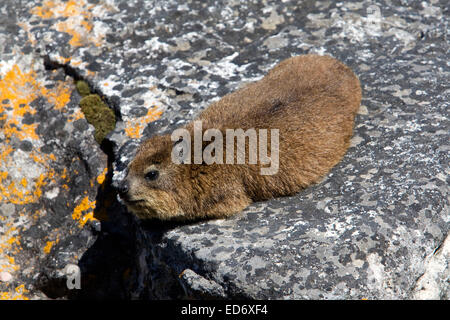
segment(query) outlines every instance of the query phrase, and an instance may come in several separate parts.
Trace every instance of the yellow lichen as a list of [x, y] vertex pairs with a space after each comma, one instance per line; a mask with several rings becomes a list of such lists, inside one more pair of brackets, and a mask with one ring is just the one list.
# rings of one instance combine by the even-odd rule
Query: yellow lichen
[[69, 117], [68, 122], [72, 122], [77, 120], [85, 118], [83, 112], [82, 113], [81, 109], [78, 109]]
[[60, 32], [64, 32], [72, 36], [69, 42], [71, 46], [76, 47], [85, 46], [91, 44], [99, 46], [103, 43], [104, 35], [96, 35], [93, 31], [93, 17], [92, 9], [96, 6], [93, 4], [89, 4], [84, 0], [55, 1], [47, 0], [40, 6], [32, 8], [30, 12], [34, 15], [39, 17], [44, 20], [49, 19], [64, 19], [54, 24], [52, 28]]
[[33, 115], [37, 111], [29, 104], [38, 97], [44, 97], [58, 110], [62, 109], [70, 100], [70, 87], [67, 82], [59, 81], [54, 88], [48, 89], [41, 85], [36, 79], [36, 74], [32, 69], [24, 73], [18, 65], [13, 65], [8, 72], [6, 71], [0, 81], [0, 120], [4, 121], [1, 131], [5, 138], [0, 147], [0, 170], [0, 202], [7, 202], [20, 205], [37, 202], [42, 194], [42, 187], [51, 182], [54, 182], [55, 171], [52, 167], [51, 161], [55, 161], [56, 157], [52, 154], [48, 154], [41, 153], [39, 149], [32, 149], [29, 155], [32, 161], [38, 164], [43, 173], [37, 178], [32, 180], [28, 180], [23, 177], [17, 179], [9, 175], [7, 169], [14, 165], [14, 148], [9, 144], [12, 138], [31, 141], [40, 139], [36, 132], [37, 124], [26, 124], [22, 123], [23, 118], [27, 113]]
[[52, 248], [54, 243], [52, 241], [48, 241], [47, 240], [46, 245], [43, 249], [44, 253], [46, 254], [50, 253], [51, 249]]
[[140, 138], [147, 124], [160, 118], [162, 111], [158, 108], [156, 106], [152, 106], [154, 107], [149, 108], [147, 114], [143, 117], [133, 120], [127, 121], [127, 123], [125, 129], [126, 134], [131, 138], [135, 139]]
[[[72, 218], [77, 221], [78, 221], [80, 227], [84, 227], [85, 223], [89, 221], [96, 220], [93, 215], [93, 211], [95, 208], [96, 201], [90, 201], [88, 196], [87, 196], [82, 199], [82, 200], [74, 209], [72, 214]], [[84, 212], [89, 211], [86, 213]]]
[[99, 185], [100, 184], [101, 185], [104, 181], [106, 177], [106, 174], [108, 170], [107, 168], [104, 168], [103, 172], [97, 177], [97, 181]]
[[25, 295], [30, 291], [26, 289], [24, 284], [22, 284], [15, 288], [13, 293], [9, 292], [0, 292], [0, 300], [29, 300], [29, 298]]
[[[32, 103], [38, 98], [43, 98], [57, 110], [68, 113], [69, 122], [83, 117], [82, 112], [71, 112], [65, 107], [70, 100], [71, 92], [73, 85], [71, 81], [55, 81], [51, 88], [45, 87], [46, 83], [40, 81], [36, 71], [41, 67], [35, 67], [33, 59], [28, 66], [13, 64], [9, 61], [0, 61], [0, 133], [2, 140], [0, 147], [0, 204], [16, 205], [13, 210], [14, 216], [1, 215], [2, 232], [0, 234], [0, 271], [15, 273], [28, 261], [22, 261], [20, 251], [24, 249], [21, 245], [21, 233], [29, 226], [28, 222], [24, 225], [24, 220], [34, 224], [47, 211], [41, 207], [29, 212], [25, 211], [30, 207], [20, 207], [25, 204], [39, 203], [47, 186], [61, 185], [59, 180], [68, 183], [69, 179], [67, 172], [63, 171], [60, 176], [56, 170], [53, 162], [57, 160], [54, 154], [42, 153], [39, 147], [43, 145], [37, 131], [37, 123], [27, 124], [24, 118], [37, 112]], [[59, 19], [52, 28], [60, 28], [68, 30], [72, 35], [71, 44], [75, 46], [92, 41], [95, 46], [99, 44], [103, 36], [95, 37], [91, 10], [94, 5], [87, 4], [85, 0], [75, 1], [57, 1], [43, 1], [41, 6], [35, 7], [32, 12], [43, 19], [67, 17], [67, 19]], [[81, 228], [87, 221], [94, 220], [95, 201], [90, 201], [86, 195], [74, 210], [74, 216], [80, 215], [77, 220]], [[0, 299], [27, 299], [27, 291], [24, 285], [20, 285], [7, 292], [0, 292]], [[47, 238], [42, 240], [41, 249], [45, 254], [49, 253], [58, 241], [53, 233], [54, 229]], [[14, 148], [11, 141], [24, 140], [31, 142], [32, 146], [31, 151], [25, 151]], [[32, 43], [36, 41], [31, 31], [29, 21], [23, 21], [19, 24], [24, 30]], [[63, 64], [72, 63], [71, 57], [52, 57], [59, 63]], [[17, 156], [26, 164], [32, 162], [32, 166], [25, 166], [23, 173], [18, 167]], [[34, 174], [32, 179], [27, 173], [30, 169]], [[67, 211], [73, 205], [69, 202]], [[64, 184], [67, 190], [69, 184]], [[97, 181], [102, 179], [100, 174]]]
[[67, 84], [63, 82], [59, 82], [57, 86], [51, 91], [45, 90], [47, 91], [42, 93], [47, 99], [49, 102], [53, 104], [55, 109], [58, 110], [62, 109], [70, 100], [71, 93], [71, 89], [67, 86]]
[[29, 103], [37, 98], [40, 91], [39, 85], [35, 82], [35, 75], [33, 71], [24, 74], [16, 64], [5, 75], [0, 81], [0, 120], [4, 121], [2, 131], [5, 137], [6, 143], [14, 136], [22, 140], [26, 138], [36, 139], [35, 126], [31, 125], [22, 125], [18, 119], [22, 117], [27, 113], [33, 114], [37, 111], [30, 107]]
[[9, 272], [13, 272], [18, 270], [19, 268], [15, 263], [15, 258], [8, 254], [14, 253], [13, 254], [18, 252], [17, 248], [20, 246], [20, 241], [19, 230], [10, 222], [8, 222], [3, 225], [4, 232], [0, 236], [0, 256], [5, 263], [0, 264], [0, 272], [4, 271]]
[[61, 109], [70, 101], [70, 89], [65, 82], [58, 82], [57, 86], [50, 90], [39, 84], [36, 80], [36, 76], [35, 71], [23, 72], [16, 63], [5, 75], [0, 81], [0, 120], [5, 121], [2, 130], [7, 144], [13, 136], [21, 140], [28, 139], [35, 140], [39, 139], [35, 131], [37, 124], [22, 124], [21, 119], [26, 113], [35, 114], [36, 110], [29, 105], [39, 96], [43, 96], [57, 109]]

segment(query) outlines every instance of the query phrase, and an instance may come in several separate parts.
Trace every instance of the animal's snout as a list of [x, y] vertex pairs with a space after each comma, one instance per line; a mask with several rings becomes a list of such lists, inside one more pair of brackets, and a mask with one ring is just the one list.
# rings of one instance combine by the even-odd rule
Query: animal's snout
[[129, 190], [129, 185], [127, 180], [125, 180], [121, 182], [121, 183], [117, 188], [117, 190], [120, 196], [124, 198], [126, 198], [127, 195]]

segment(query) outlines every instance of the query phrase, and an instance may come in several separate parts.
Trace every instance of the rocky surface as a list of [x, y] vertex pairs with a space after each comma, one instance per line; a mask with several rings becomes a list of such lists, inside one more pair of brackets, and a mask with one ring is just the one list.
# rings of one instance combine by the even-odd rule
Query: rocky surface
[[[3, 2], [0, 6], [0, 94], [1, 152], [0, 156], [1, 214], [0, 270], [2, 298], [75, 298], [98, 297], [143, 298], [398, 299], [419, 298], [448, 299], [448, 246], [443, 244], [449, 230], [449, 131], [448, 5], [446, 1], [303, 1], [230, 1], [211, 4], [203, 1], [47, 1]], [[117, 200], [112, 186], [123, 178], [124, 170], [142, 139], [171, 130], [192, 119], [201, 109], [247, 82], [259, 79], [274, 65], [287, 57], [307, 53], [329, 54], [343, 61], [360, 77], [364, 94], [351, 147], [344, 159], [320, 183], [292, 197], [255, 204], [231, 219], [180, 225], [136, 221]], [[72, 80], [82, 79], [113, 109], [118, 123], [100, 147], [94, 140], [94, 130], [79, 109], [79, 97]], [[81, 267], [82, 290], [65, 290], [64, 266], [75, 263]]]
[[[0, 108], [0, 299], [37, 299], [56, 298], [69, 295], [75, 296], [78, 291], [68, 292], [66, 284], [66, 265], [79, 265], [83, 274], [83, 295], [88, 296], [93, 282], [97, 286], [95, 296], [101, 296], [101, 290], [107, 290], [108, 282], [94, 281], [96, 277], [102, 277], [102, 270], [95, 270], [92, 265], [98, 266], [102, 255], [95, 252], [106, 236], [99, 233], [111, 222], [106, 211], [108, 192], [108, 181], [111, 175], [107, 144], [99, 146], [94, 139], [95, 128], [87, 122], [79, 105], [81, 97], [75, 89], [74, 75], [52, 63], [34, 44], [21, 26], [21, 9], [15, 1], [6, 1], [0, 5]], [[91, 262], [91, 255], [95, 255], [95, 262]], [[116, 249], [110, 245], [109, 251]]]

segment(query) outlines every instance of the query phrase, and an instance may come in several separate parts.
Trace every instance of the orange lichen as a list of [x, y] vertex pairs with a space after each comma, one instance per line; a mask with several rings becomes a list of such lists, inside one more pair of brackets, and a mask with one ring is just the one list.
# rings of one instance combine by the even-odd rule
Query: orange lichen
[[86, 72], [88, 77], [94, 77], [96, 74], [96, 72], [91, 70], [87, 70]]
[[80, 119], [85, 118], [84, 115], [84, 113], [80, 110], [82, 109], [78, 109], [69, 117], [68, 122], [72, 122]]
[[[5, 138], [4, 143], [0, 148], [0, 166], [8, 168], [14, 161], [10, 155], [15, 151], [9, 144], [10, 140], [14, 137], [20, 140], [28, 139], [32, 141], [40, 139], [36, 132], [37, 124], [22, 124], [22, 119], [25, 114], [35, 114], [36, 110], [29, 104], [39, 96], [44, 97], [58, 109], [64, 107], [70, 99], [70, 91], [65, 82], [61, 82], [53, 89], [48, 89], [39, 84], [36, 80], [36, 75], [34, 71], [24, 72], [20, 69], [18, 65], [13, 65], [0, 81], [0, 101], [8, 103], [0, 103], [0, 119], [4, 121], [2, 132]], [[33, 181], [28, 181], [23, 177], [14, 182], [9, 176], [7, 171], [2, 171], [0, 175], [0, 202], [6, 202], [23, 205], [29, 203], [36, 202], [42, 194], [41, 188], [50, 181], [54, 175], [54, 171], [49, 163], [50, 160], [56, 160], [54, 155], [40, 154], [39, 150], [31, 151], [29, 155], [33, 162], [40, 164], [45, 174], [41, 174], [38, 178]]]
[[[42, 194], [42, 188], [50, 182], [55, 182], [54, 178], [56, 174], [54, 169], [52, 167], [50, 160], [56, 160], [53, 154], [38, 154], [34, 152], [30, 152], [29, 157], [36, 163], [40, 164], [44, 173], [41, 174], [31, 182], [24, 177], [17, 180], [17, 184], [9, 175], [8, 172], [0, 171], [0, 202], [8, 202], [14, 204], [22, 205], [30, 203], [34, 203], [38, 201]], [[8, 161], [5, 160], [2, 162], [8, 166]]]
[[[55, 81], [55, 85], [49, 90], [39, 81], [32, 63], [27, 71], [16, 64], [7, 69], [2, 66], [3, 71], [0, 75], [0, 119], [2, 123], [0, 131], [4, 139], [0, 147], [0, 204], [24, 205], [39, 202], [47, 185], [57, 185], [56, 179], [60, 179], [55, 171], [53, 162], [57, 160], [54, 154], [43, 153], [38, 146], [42, 145], [36, 131], [37, 123], [25, 124], [23, 119], [27, 114], [32, 115], [37, 112], [31, 102], [40, 97], [44, 98], [57, 110], [64, 112], [70, 111], [64, 108], [69, 101], [73, 85], [67, 81]], [[16, 213], [12, 217], [2, 216], [2, 233], [0, 237], [0, 271], [15, 272], [21, 268], [16, 263], [14, 258], [22, 250], [20, 234], [28, 227], [12, 224], [19, 215], [21, 224], [28, 219], [35, 223], [45, 210], [35, 210], [31, 212], [26, 212], [24, 207], [20, 212], [20, 207], [16, 206], [12, 211]], [[0, 299], [26, 299], [24, 286], [18, 286], [15, 291], [0, 292]], [[11, 143], [12, 139], [29, 141], [33, 144], [31, 151], [24, 152], [13, 147]], [[49, 241], [42, 246], [44, 253], [49, 253], [56, 241]], [[26, 163], [24, 167], [18, 168], [17, 157]], [[27, 166], [27, 162], [33, 164], [31, 168]], [[33, 175], [28, 174], [33, 170]]]
[[[53, 59], [57, 62], [61, 64], [69, 64], [67, 63], [71, 62], [71, 58], [70, 57], [54, 56]], [[56, 71], [55, 69], [54, 71]]]
[[9, 106], [13, 107], [14, 116], [23, 116], [27, 112], [35, 113], [35, 111], [29, 109], [28, 102], [36, 99], [38, 85], [36, 84], [35, 77], [35, 73], [31, 71], [27, 73], [22, 72], [18, 65], [13, 65], [10, 71], [6, 73], [0, 83], [0, 89], [2, 100], [6, 99], [10, 100]]
[[39, 17], [42, 19], [62, 19], [52, 26], [52, 28], [60, 32], [64, 32], [72, 36], [69, 42], [71, 46], [76, 47], [85, 46], [89, 44], [100, 46], [103, 42], [104, 35], [97, 35], [93, 34], [93, 18], [92, 9], [96, 6], [92, 4], [87, 4], [85, 0], [70, 0], [66, 2], [60, 0], [56, 1], [47, 0], [43, 2], [42, 6], [33, 7], [30, 12], [34, 15]]
[[[51, 89], [47, 89], [36, 80], [36, 73], [31, 66], [29, 71], [25, 72], [16, 64], [11, 66], [9, 71], [6, 71], [0, 81], [0, 120], [4, 121], [1, 130], [4, 140], [0, 147], [0, 170], [0, 202], [7, 202], [22, 205], [38, 201], [42, 194], [42, 187], [51, 182], [55, 182], [54, 178], [55, 173], [50, 161], [57, 161], [54, 154], [47, 155], [35, 148], [29, 153], [29, 157], [35, 162], [43, 173], [37, 178], [29, 181], [23, 177], [13, 177], [8, 174], [9, 168], [14, 165], [14, 155], [15, 151], [9, 143], [13, 137], [20, 140], [26, 139], [32, 142], [40, 139], [36, 132], [37, 123], [29, 124], [22, 123], [23, 117], [27, 114], [35, 115], [36, 111], [30, 103], [39, 97], [43, 97], [59, 111], [70, 101], [71, 87], [64, 81], [58, 81], [56, 86]], [[18, 170], [15, 176], [22, 171]]]
[[[45, 247], [44, 246], [43, 251], [45, 254], [49, 254], [54, 245], [58, 243], [59, 241], [59, 237], [57, 234], [56, 239], [57, 240], [51, 241], [47, 241]], [[53, 230], [53, 234], [54, 233], [58, 234], [58, 228], [57, 228]]]
[[47, 240], [46, 245], [43, 249], [44, 253], [46, 254], [50, 253], [52, 246], [53, 248], [54, 243], [52, 241], [48, 241]]
[[[95, 208], [96, 201], [90, 201], [88, 196], [87, 196], [82, 199], [82, 200], [74, 209], [72, 214], [72, 218], [77, 221], [78, 221], [80, 227], [84, 226], [86, 222], [94, 220], [96, 220], [93, 215], [93, 211]], [[83, 215], [87, 210], [88, 212]]]
[[99, 185], [100, 184], [101, 185], [104, 181], [106, 177], [106, 174], [108, 170], [107, 168], [104, 168], [103, 172], [97, 177], [97, 181]]
[[24, 284], [22, 284], [15, 288], [14, 292], [13, 293], [9, 292], [0, 292], [0, 300], [29, 300], [29, 298], [25, 295], [30, 291], [26, 289]]
[[125, 133], [131, 138], [137, 139], [139, 138], [141, 134], [140, 132], [142, 128], [139, 126], [140, 127], [135, 126], [137, 127], [126, 127], [125, 129]]
[[38, 97], [39, 87], [35, 80], [35, 75], [33, 71], [24, 74], [17, 65], [14, 65], [10, 71], [6, 73], [4, 77], [0, 81], [0, 102], [7, 101], [9, 103], [0, 103], [0, 119], [5, 121], [2, 131], [5, 137], [6, 143], [14, 136], [22, 140], [26, 138], [36, 139], [35, 126], [31, 125], [23, 125], [18, 121], [18, 117], [22, 117], [27, 113], [34, 114], [36, 111], [28, 105], [29, 103]]
[[32, 9], [31, 8], [31, 13], [40, 17], [44, 19], [48, 19], [52, 17], [54, 15], [53, 10], [54, 7], [56, 6], [54, 2], [52, 1], [46, 1], [45, 4], [45, 6], [39, 6]]
[[27, 179], [26, 178], [22, 178], [21, 182], [20, 182], [23, 187], [26, 188], [28, 184]]
[[42, 95], [46, 96], [48, 101], [53, 104], [55, 109], [58, 110], [62, 109], [70, 100], [71, 93], [71, 89], [67, 86], [67, 84], [63, 82], [59, 82], [55, 89], [49, 92], [47, 91]]
[[0, 264], [0, 272], [4, 271], [9, 272], [13, 272], [18, 270], [19, 268], [15, 263], [14, 257], [8, 255], [7, 253], [17, 253], [17, 247], [20, 246], [20, 241], [19, 230], [10, 222], [4, 223], [4, 231], [0, 237], [0, 255], [5, 263]]
[[17, 132], [16, 136], [21, 140], [23, 140], [27, 138], [34, 140], [38, 140], [39, 138], [35, 131], [37, 127], [37, 124], [32, 124], [28, 125], [26, 124], [22, 124], [21, 127], [21, 131], [19, 132]]
[[136, 139], [141, 137], [142, 133], [145, 128], [147, 124], [158, 119], [159, 119], [163, 112], [158, 108], [156, 106], [152, 106], [154, 107], [149, 108], [147, 114], [143, 117], [133, 120], [127, 121], [127, 123], [125, 129], [125, 133], [131, 138], [132, 138]]
[[[63, 182], [63, 188], [69, 189], [68, 183], [70, 179], [66, 170], [59, 175], [54, 165], [55, 155], [41, 152], [40, 147], [44, 145], [37, 131], [37, 123], [27, 124], [24, 118], [37, 112], [32, 102], [39, 98], [43, 98], [56, 110], [67, 113], [68, 122], [84, 117], [82, 113], [66, 109], [73, 89], [72, 81], [53, 81], [53, 86], [44, 87], [48, 83], [39, 80], [37, 70], [41, 70], [41, 66], [36, 67], [34, 59], [25, 67], [26, 59], [22, 59], [20, 65], [5, 61], [0, 61], [0, 134], [3, 140], [0, 146], [0, 204], [15, 205], [12, 209], [13, 215], [1, 215], [2, 232], [0, 234], [0, 271], [19, 274], [18, 270], [28, 263], [23, 259], [24, 255], [17, 255], [22, 249], [21, 238], [22, 232], [47, 212], [41, 199], [49, 186], [60, 186]], [[86, 4], [86, 0], [74, 1], [58, 1], [43, 1], [42, 6], [32, 9], [33, 14], [44, 19], [64, 17], [56, 20], [64, 23], [59, 26], [73, 31], [71, 44], [75, 46], [91, 41], [100, 41], [103, 37], [95, 37], [94, 32], [91, 9], [94, 5]], [[87, 222], [94, 219], [95, 201], [90, 201], [87, 195], [74, 209], [73, 213], [81, 227]], [[5, 292], [0, 292], [0, 299], [25, 299], [28, 292], [23, 284]], [[51, 252], [58, 240], [51, 230], [48, 238], [41, 240], [40, 250], [46, 254]], [[24, 139], [32, 144], [31, 150], [17, 149], [10, 142]], [[36, 43], [27, 20], [19, 24], [28, 35], [30, 42]], [[52, 57], [59, 63], [64, 64], [71, 63], [71, 57]], [[38, 203], [40, 208], [20, 206], [31, 203]], [[68, 212], [73, 208], [73, 203], [68, 203]], [[97, 177], [97, 181], [102, 180], [102, 174]], [[58, 28], [58, 22], [52, 28]], [[19, 164], [24, 169], [18, 168]]]
[[66, 179], [67, 175], [67, 168], [64, 168], [62, 173], [61, 176], [62, 179]]
[[16, 63], [5, 75], [0, 81], [0, 102], [6, 101], [9, 103], [0, 103], [0, 119], [5, 121], [2, 130], [7, 144], [13, 136], [21, 140], [28, 139], [35, 140], [39, 139], [36, 133], [37, 124], [22, 124], [21, 119], [26, 113], [35, 114], [36, 110], [30, 106], [30, 103], [40, 96], [45, 97], [49, 102], [55, 106], [55, 109], [61, 109], [69, 102], [71, 90], [65, 82], [59, 82], [57, 86], [50, 90], [39, 84], [36, 80], [36, 73], [32, 70], [24, 73]]
[[28, 193], [25, 195], [23, 191], [17, 189], [15, 185], [14, 181], [9, 182], [9, 183], [6, 187], [1, 178], [0, 181], [0, 202], [5, 202], [15, 204], [23, 204], [27, 203], [32, 202], [32, 196]]
[[28, 181], [24, 178], [21, 179], [19, 185], [16, 185], [15, 181], [5, 182], [7, 180], [8, 176], [4, 174], [0, 175], [0, 202], [4, 202], [21, 205], [37, 202], [42, 194], [42, 187], [48, 183], [48, 179], [50, 179], [54, 171], [50, 171], [45, 174], [41, 174], [38, 178], [33, 181], [34, 189], [28, 189]]

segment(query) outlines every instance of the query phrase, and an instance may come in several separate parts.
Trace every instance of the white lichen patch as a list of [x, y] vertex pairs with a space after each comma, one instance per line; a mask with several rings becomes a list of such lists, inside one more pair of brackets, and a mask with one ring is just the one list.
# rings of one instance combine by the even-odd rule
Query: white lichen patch
[[276, 10], [276, 8], [270, 8], [269, 11], [271, 12], [270, 16], [264, 19], [263, 20], [261, 26], [263, 29], [270, 30], [275, 30], [277, 26], [278, 25], [282, 24], [285, 20], [283, 15], [279, 15]]

